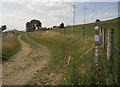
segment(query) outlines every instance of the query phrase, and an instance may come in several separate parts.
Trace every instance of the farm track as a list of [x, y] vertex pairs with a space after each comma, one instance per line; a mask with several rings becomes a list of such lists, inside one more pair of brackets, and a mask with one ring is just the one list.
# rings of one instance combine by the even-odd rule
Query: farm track
[[2, 70], [2, 78], [3, 76], [2, 84], [5, 85], [25, 85], [32, 79], [33, 79], [34, 76], [37, 72], [37, 70], [41, 70], [42, 68], [48, 64], [51, 58], [51, 54], [48, 48], [37, 43], [33, 41], [28, 37], [26, 36], [30, 41], [34, 43], [34, 45], [36, 45], [39, 47], [36, 49], [32, 49], [28, 44], [21, 40], [20, 36], [19, 34], [18, 39], [21, 45], [21, 51], [20, 51], [9, 59], [8, 61], [4, 62], [3, 61]]

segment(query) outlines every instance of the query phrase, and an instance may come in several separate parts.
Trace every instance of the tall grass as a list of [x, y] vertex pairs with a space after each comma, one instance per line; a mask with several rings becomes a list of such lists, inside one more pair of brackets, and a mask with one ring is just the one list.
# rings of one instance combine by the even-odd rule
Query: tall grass
[[[65, 83], [65, 81], [62, 81], [62, 80], [64, 77], [62, 77], [61, 82], [60, 80], [60, 84], [70, 84], [68, 85], [74, 84], [78, 85], [77, 80], [79, 79], [76, 76], [76, 75], [81, 73], [81, 77], [82, 75], [83, 77], [87, 74], [83, 72], [87, 70], [92, 77], [92, 73], [89, 72], [93, 72], [90, 70], [93, 66], [93, 57], [91, 58], [88, 57], [84, 58], [79, 58], [92, 46], [93, 42], [93, 38], [86, 38], [84, 39], [69, 35], [63, 35], [50, 31], [46, 31], [48, 32], [35, 32], [30, 34], [29, 37], [36, 41], [37, 42], [42, 44], [48, 47], [52, 52], [53, 56], [53, 60], [50, 62], [52, 62], [50, 66], [52, 71], [56, 70], [60, 71], [58, 70], [61, 68], [62, 70], [67, 63], [69, 55], [70, 57], [71, 55], [71, 59], [70, 66], [67, 67], [69, 68], [65, 70], [67, 75], [67, 76], [65, 75], [65, 78], [69, 80]], [[66, 55], [67, 50], [69, 50], [69, 52], [67, 56]], [[85, 79], [81, 78], [82, 81], [85, 81], [83, 80]], [[56, 68], [59, 66], [60, 68]], [[93, 78], [88, 77], [91, 79]], [[94, 54], [89, 54], [92, 55]], [[82, 65], [84, 64], [85, 66]], [[83, 84], [85, 83], [80, 83]]]
[[17, 35], [13, 34], [8, 34], [10, 35], [3, 36], [2, 41], [2, 60], [7, 60], [12, 56], [17, 53], [20, 49], [20, 44], [17, 38]]
[[[49, 73], [55, 72], [57, 71], [59, 73], [61, 69], [64, 70], [64, 73], [61, 78], [59, 82], [60, 85], [109, 85], [118, 84], [118, 79], [117, 81], [118, 76], [117, 71], [118, 59], [117, 55], [118, 55], [114, 50], [114, 66], [113, 64], [108, 62], [106, 56], [106, 50], [104, 51], [100, 49], [100, 54], [98, 78], [94, 76], [94, 50], [91, 51], [87, 54], [81, 58], [82, 55], [91, 47], [94, 42], [93, 38], [91, 37], [85, 37], [84, 41], [82, 38], [83, 37], [79, 37], [71, 35], [63, 35], [55, 32], [49, 31], [45, 32], [34, 32], [30, 34], [29, 35], [30, 38], [37, 42], [46, 46], [52, 51], [53, 57], [53, 58], [49, 66], [50, 66], [50, 68], [46, 70], [50, 72]], [[69, 55], [70, 57], [71, 55], [70, 65], [66, 67], [64, 67], [67, 63]], [[67, 56], [66, 55], [66, 54], [69, 49], [69, 52]]]
[[[116, 19], [104, 21], [101, 21], [99, 24], [100, 27], [105, 28], [107, 29], [106, 32], [106, 37], [107, 35], [108, 29], [115, 29], [114, 30], [114, 45], [118, 46], [119, 48], [120, 46], [120, 44], [118, 44], [118, 18], [116, 18]], [[76, 25], [73, 27], [73, 32], [74, 31], [73, 35], [75, 36], [82, 37], [82, 29], [84, 25], [85, 28], [85, 37], [93, 37], [94, 39], [94, 35], [95, 31], [94, 29], [95, 23], [90, 23], [90, 24]], [[72, 27], [67, 27], [65, 28], [66, 30], [66, 34], [70, 35], [71, 33], [71, 29]], [[58, 29], [54, 29], [54, 31], [59, 32], [62, 34], [64, 34], [64, 27], [63, 29], [57, 28]], [[107, 37], [106, 38], [107, 40]]]

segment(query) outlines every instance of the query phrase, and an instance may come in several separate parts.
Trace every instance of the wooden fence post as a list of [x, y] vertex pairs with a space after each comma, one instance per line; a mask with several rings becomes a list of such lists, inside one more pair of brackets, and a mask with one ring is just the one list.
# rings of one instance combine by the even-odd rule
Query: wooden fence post
[[95, 65], [98, 64], [99, 58], [99, 47], [98, 49], [99, 43], [99, 22], [96, 22], [95, 29], [95, 37], [94, 35], [95, 41], [95, 61], [94, 59]]
[[113, 57], [113, 29], [109, 29], [108, 32], [108, 38], [107, 51], [107, 59], [108, 61], [112, 61]]
[[103, 45], [103, 49], [107, 48], [106, 47], [106, 39], [105, 41], [106, 35], [106, 28], [104, 28], [103, 31], [103, 40], [102, 38]]
[[100, 29], [99, 36], [100, 44], [102, 44], [102, 26]]
[[94, 57], [95, 69], [94, 67], [95, 71], [94, 70], [95, 79], [99, 78], [98, 77], [98, 70], [99, 56], [99, 46], [98, 48], [99, 44], [99, 21], [96, 21], [95, 26], [95, 33], [94, 37], [95, 41], [95, 59]]
[[83, 38], [84, 40], [85, 32], [85, 28], [84, 25], [82, 30], [83, 34]]

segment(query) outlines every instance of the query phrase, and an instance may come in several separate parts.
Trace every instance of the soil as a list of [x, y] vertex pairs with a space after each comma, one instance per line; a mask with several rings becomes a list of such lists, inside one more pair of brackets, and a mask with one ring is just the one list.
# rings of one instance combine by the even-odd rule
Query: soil
[[18, 39], [21, 45], [21, 51], [20, 51], [9, 59], [8, 61], [4, 62], [3, 61], [2, 70], [2, 80], [3, 78], [2, 83], [4, 85], [26, 85], [32, 78], [33, 80], [34, 75], [39, 71], [45, 66], [48, 64], [51, 58], [51, 54], [48, 48], [31, 40], [30, 38], [26, 36], [27, 38], [28, 39], [32, 41], [35, 45], [38, 45], [38, 48], [36, 49], [31, 48], [30, 45], [21, 40], [21, 36], [19, 34]]

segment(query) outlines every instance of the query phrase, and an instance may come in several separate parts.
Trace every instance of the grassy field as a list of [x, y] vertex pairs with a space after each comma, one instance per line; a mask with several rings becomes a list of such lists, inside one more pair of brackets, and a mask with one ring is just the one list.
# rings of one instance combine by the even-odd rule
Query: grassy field
[[[70, 35], [70, 27], [67, 27], [67, 35], [64, 35], [64, 30], [61, 30], [60, 33], [55, 32], [53, 31], [58, 31], [57, 29], [52, 31], [40, 32], [34, 32], [28, 35], [30, 38], [39, 43], [48, 47], [52, 52], [53, 58], [49, 66], [43, 70], [44, 72], [44, 73], [48, 74], [48, 77], [51, 73], [55, 73], [58, 74], [62, 73], [61, 77], [58, 84], [63, 85], [117, 85], [119, 82], [119, 76], [118, 78], [119, 70], [118, 72], [119, 65], [118, 67], [119, 63], [118, 52], [115, 50], [114, 49], [113, 63], [108, 62], [107, 60], [106, 49], [104, 50], [101, 48], [100, 47], [99, 54], [99, 60], [98, 77], [95, 77], [94, 72], [94, 50], [91, 51], [81, 58], [82, 55], [93, 45], [94, 41], [94, 24], [86, 24], [85, 27], [85, 38], [83, 41], [82, 36], [82, 25], [79, 25], [75, 26], [74, 33], [74, 35]], [[117, 19], [113, 20], [99, 23], [102, 25], [104, 25], [104, 27], [108, 29], [110, 28], [114, 28], [114, 43], [116, 46], [118, 42], [117, 37], [118, 30], [117, 23]], [[40, 80], [41, 84], [45, 84], [47, 83], [49, 78], [43, 78], [41, 79], [39, 76], [39, 82]], [[70, 65], [68, 66], [66, 66], [68, 59], [69, 56], [71, 56]], [[111, 26], [109, 26], [109, 23], [111, 23]]]
[[37, 46], [29, 40], [26, 38], [24, 33], [22, 33], [21, 36], [21, 40], [22, 40], [30, 45], [30, 47], [35, 49], [39, 46]]
[[8, 34], [10, 35], [3, 36], [2, 41], [2, 60], [4, 60], [2, 61], [7, 60], [12, 56], [17, 53], [20, 49], [20, 44], [17, 38], [17, 35], [13, 34]]
[[[108, 29], [107, 30], [106, 31], [106, 36], [109, 28], [110, 29], [114, 29], [114, 43], [115, 45], [120, 47], [120, 44], [118, 44], [118, 18], [116, 18], [116, 19], [104, 21], [101, 21], [99, 24], [100, 27]], [[79, 25], [75, 25], [73, 28], [74, 33], [72, 34], [79, 37], [82, 37], [82, 28], [84, 25], [85, 29], [85, 37], [90, 37], [94, 38], [94, 34], [95, 30], [94, 28], [95, 24], [94, 23], [90, 23], [90, 24]], [[54, 29], [54, 31], [59, 32], [62, 34], [64, 34], [64, 29], [63, 29], [57, 28], [59, 29]], [[71, 34], [71, 27], [67, 27], [65, 28], [66, 30], [66, 34]], [[106, 38], [107, 40], [107, 37]]]
[[[27, 33], [27, 34], [30, 38], [36, 42], [41, 44], [49, 48], [51, 52], [52, 56], [52, 58], [49, 64], [44, 67], [41, 71], [38, 70], [36, 71], [38, 75], [37, 77], [32, 77], [35, 79], [29, 82], [32, 84], [36, 85], [36, 82], [39, 82], [41, 84], [53, 84], [53, 83], [57, 85], [115, 85], [119, 84], [120, 79], [119, 76], [119, 69], [120, 60], [118, 57], [118, 53], [117, 51], [113, 49], [113, 62], [111, 62], [107, 61], [107, 57], [106, 52], [107, 54], [107, 49], [103, 50], [104, 49], [99, 46], [99, 63], [97, 76], [95, 75], [94, 64], [94, 49], [93, 49], [85, 55], [84, 54], [93, 46], [94, 42], [94, 23], [90, 23], [92, 24], [78, 25], [74, 26], [74, 33], [72, 36], [70, 33], [71, 27], [66, 27], [66, 36], [64, 33], [64, 29], [59, 30], [59, 28], [56, 29], [51, 31], [36, 31], [31, 33]], [[11, 34], [7, 35], [2, 38], [2, 59], [5, 60], [9, 59], [12, 56], [20, 50], [20, 44], [17, 38], [17, 35]], [[118, 47], [118, 19], [114, 19], [108, 21], [100, 22], [100, 26], [107, 29], [114, 29], [114, 43], [118, 48], [120, 45], [120, 43]], [[35, 49], [39, 47], [36, 45], [25, 36], [25, 32], [23, 35], [21, 32], [21, 39], [30, 45], [30, 47]], [[82, 29], [83, 25], [85, 28], [85, 37], [83, 40], [82, 35]], [[67, 64], [68, 62], [70, 57], [71, 57], [69, 66]], [[106, 41], [107, 39], [107, 32], [106, 34]]]

